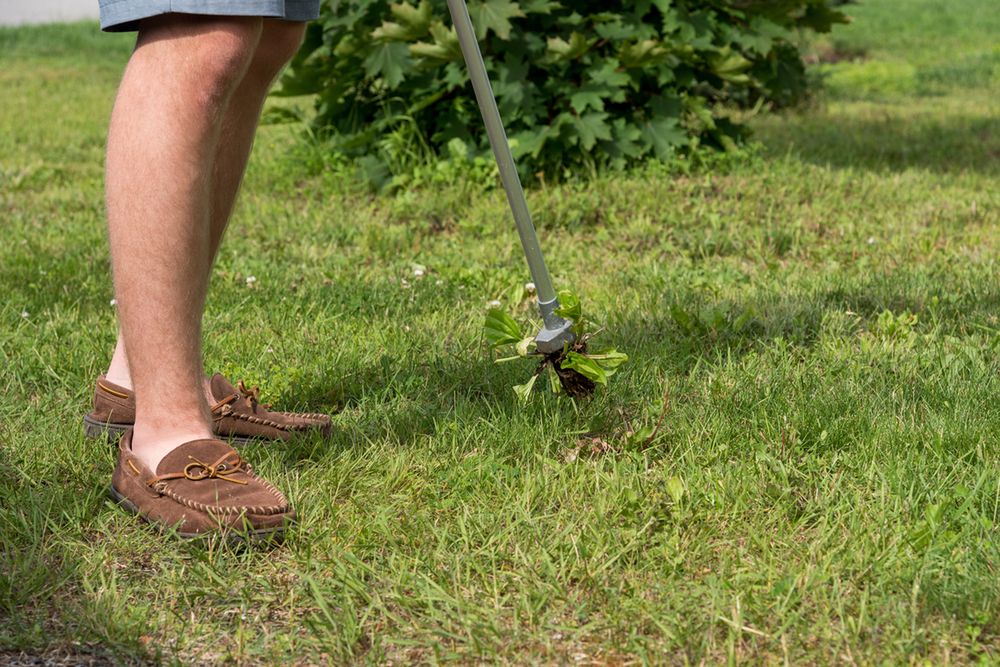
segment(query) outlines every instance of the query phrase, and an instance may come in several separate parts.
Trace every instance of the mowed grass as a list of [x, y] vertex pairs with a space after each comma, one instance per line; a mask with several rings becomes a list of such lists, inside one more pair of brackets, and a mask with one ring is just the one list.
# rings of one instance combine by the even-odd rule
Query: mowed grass
[[[510, 387], [529, 378], [531, 366], [493, 363], [480, 334], [487, 302], [497, 297], [527, 318], [532, 305], [519, 299], [526, 272], [502, 194], [461, 183], [377, 197], [321, 162], [291, 126], [263, 127], [239, 208], [218, 265], [206, 317], [206, 366], [261, 386], [265, 399], [285, 408], [336, 412], [333, 438], [246, 447], [246, 456], [288, 493], [302, 517], [285, 546], [271, 551], [240, 551], [165, 537], [122, 512], [105, 496], [114, 457], [111, 446], [83, 438], [80, 420], [114, 341], [115, 323], [102, 214], [102, 148], [115, 85], [130, 48], [129, 37], [98, 35], [93, 24], [0, 30], [0, 588], [0, 650], [129, 663], [575, 663], [941, 664], [1000, 661], [1000, 441], [1000, 215], [999, 17], [991, 0], [871, 0], [850, 9], [856, 21], [816, 44], [825, 91], [805, 111], [758, 119], [759, 155], [713, 173], [659, 168], [534, 190], [529, 196], [557, 284], [578, 291], [612, 343], [633, 359], [594, 400], [576, 403], [542, 394], [521, 406]], [[655, 438], [637, 441], [628, 434], [659, 423]]]

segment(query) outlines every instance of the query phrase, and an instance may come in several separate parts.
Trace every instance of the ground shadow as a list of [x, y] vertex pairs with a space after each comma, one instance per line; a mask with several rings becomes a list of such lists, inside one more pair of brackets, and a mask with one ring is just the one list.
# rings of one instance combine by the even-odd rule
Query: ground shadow
[[917, 292], [891, 281], [874, 278], [857, 285], [832, 287], [809, 295], [785, 296], [766, 290], [743, 300], [724, 299], [709, 301], [679, 294], [642, 313], [608, 322], [616, 345], [640, 358], [668, 357], [664, 368], [683, 375], [705, 361], [738, 359], [751, 351], [778, 340], [806, 348], [813, 346], [823, 333], [826, 317], [833, 312], [860, 318], [866, 327], [885, 311], [897, 314], [906, 312], [919, 314], [921, 320], [931, 319], [945, 333], [958, 336], [967, 331], [995, 327], [991, 320], [1000, 309], [1000, 284], [985, 285], [973, 293], [955, 293], [945, 284], [938, 285], [935, 292]]
[[[421, 446], [425, 436], [435, 436], [443, 415], [461, 414], [465, 420], [496, 419], [520, 409], [510, 393], [512, 372], [495, 364], [483, 349], [471, 346], [457, 353], [446, 350], [385, 352], [338, 370], [346, 380], [314, 374], [295, 391], [310, 407], [351, 409], [371, 407], [387, 411], [338, 431], [328, 443], [296, 445], [280, 449], [285, 464], [315, 460], [334, 450], [350, 451], [361, 457], [374, 439], [402, 449]], [[868, 320], [885, 310], [925, 312], [932, 296], [949, 296], [947, 283], [939, 286], [940, 293], [930, 294], [907, 288], [906, 283], [874, 278], [847, 286], [833, 286], [812, 294], [786, 296], [770, 288], [739, 300], [695, 301], [694, 293], [680, 293], [650, 309], [608, 322], [614, 343], [634, 354], [638, 363], [652, 363], [672, 374], [687, 374], [706, 360], [737, 359], [779, 339], [810, 348], [822, 337], [827, 313], [851, 311]], [[0, 641], [33, 620], [24, 610], [29, 602], [54, 615], [49, 620], [65, 628], [76, 628], [75, 612], [84, 606], [89, 617], [115, 619], [114, 610], [102, 609], [103, 602], [82, 590], [84, 559], [67, 547], [73, 540], [51, 539], [58, 534], [82, 534], [91, 529], [81, 517], [99, 515], [105, 502], [99, 492], [81, 492], [95, 475], [79, 472], [69, 480], [26, 480], [0, 448], [0, 495], [6, 502], [0, 509], [0, 592], [18, 590], [0, 605]], [[975, 294], [953, 295], [936, 306], [941, 326], [958, 331], [984, 322], [1000, 308], [1000, 285], [986, 285]], [[111, 621], [101, 635], [131, 638], [135, 642], [108, 647], [94, 634], [82, 637], [91, 665], [106, 657], [120, 664], [140, 664], [149, 660], [132, 628], [114, 627]], [[40, 640], [25, 647], [35, 652], [57, 651], [70, 639], [65, 630], [56, 629], [47, 643]], [[686, 308], [691, 321], [670, 311], [671, 304]], [[738, 325], [741, 314], [749, 312], [755, 315]], [[78, 508], [72, 512], [60, 511], [69, 505]]]
[[83, 580], [92, 566], [85, 563], [78, 550], [72, 549], [72, 539], [87, 539], [83, 534], [88, 529], [81, 516], [98, 516], [105, 501], [104, 493], [74, 475], [60, 479], [28, 478], [13, 465], [3, 444], [4, 432], [0, 430], [0, 534], [0, 665], [147, 665], [158, 661], [142, 646], [137, 629], [121, 627], [115, 620], [121, 610], [111, 609], [104, 600], [84, 591]]
[[284, 464], [291, 465], [303, 460], [316, 460], [332, 450], [364, 450], [373, 442], [389, 443], [404, 450], [427, 437], [435, 435], [440, 424], [447, 415], [460, 414], [465, 420], [492, 419], [500, 412], [515, 409], [511, 386], [525, 380], [532, 370], [531, 361], [519, 367], [520, 375], [513, 368], [496, 365], [488, 350], [477, 346], [454, 354], [440, 349], [435, 355], [424, 351], [384, 352], [373, 359], [361, 360], [339, 367], [336, 374], [313, 374], [295, 386], [295, 396], [309, 409], [336, 414], [360, 410], [373, 412], [371, 419], [337, 418], [330, 438], [306, 440], [299, 445], [292, 443], [282, 450]]
[[801, 113], [789, 112], [761, 123], [756, 129], [756, 135], [763, 143], [768, 154], [775, 156], [792, 154], [809, 163], [840, 168], [862, 169], [880, 172], [894, 172], [912, 169], [923, 169], [941, 173], [972, 172], [989, 176], [1000, 175], [1000, 117], [957, 115], [946, 117], [926, 115], [902, 116], [886, 112], [861, 118], [817, 109], [811, 109]]
[[[932, 319], [944, 333], [959, 335], [988, 325], [1000, 306], [1000, 285], [985, 285], [974, 292], [956, 293], [944, 282], [931, 290], [910, 288], [905, 281], [874, 277], [856, 284], [832, 287], [809, 294], [786, 295], [766, 289], [740, 300], [706, 299], [693, 293], [680, 292], [645, 309], [607, 322], [606, 341], [633, 356], [630, 372], [645, 372], [649, 367], [671, 376], [685, 376], [701, 365], [737, 360], [780, 340], [800, 348], [812, 348], [824, 334], [850, 336], [874, 324], [882, 312], [918, 313], [922, 322]], [[374, 441], [403, 449], [424, 444], [451, 415], [461, 415], [463, 421], [494, 420], [522, 409], [514, 399], [510, 386], [524, 381], [532, 369], [528, 366], [495, 365], [486, 349], [474, 348], [459, 354], [417, 352], [388, 352], [338, 369], [337, 376], [314, 374], [295, 388], [295, 395], [313, 409], [325, 411], [362, 411], [371, 417], [337, 419], [332, 437], [326, 441], [311, 441], [283, 448], [281, 455], [286, 465], [318, 460], [332, 451], [355, 451], [360, 457]], [[619, 408], [645, 389], [635, 387], [608, 400]], [[599, 415], [589, 414], [590, 421], [600, 421]], [[828, 321], [830, 317], [844, 317], [844, 321]]]

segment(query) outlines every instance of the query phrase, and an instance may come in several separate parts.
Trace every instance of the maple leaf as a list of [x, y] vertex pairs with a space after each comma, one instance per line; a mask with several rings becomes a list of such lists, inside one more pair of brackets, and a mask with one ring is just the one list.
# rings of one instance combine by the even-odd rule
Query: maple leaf
[[376, 45], [364, 62], [367, 75], [372, 78], [381, 77], [390, 89], [395, 88], [403, 81], [405, 70], [412, 66], [408, 47], [404, 44], [396, 42], [384, 42]]
[[477, 39], [484, 40], [490, 31], [494, 32], [500, 39], [507, 41], [510, 37], [511, 27], [510, 19], [525, 16], [519, 5], [511, 0], [480, 0], [469, 3], [469, 11], [476, 29]]

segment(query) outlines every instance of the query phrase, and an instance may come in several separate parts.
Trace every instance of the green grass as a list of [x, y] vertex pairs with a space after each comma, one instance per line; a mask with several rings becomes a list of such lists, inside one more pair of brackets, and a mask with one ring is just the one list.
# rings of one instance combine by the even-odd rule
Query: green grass
[[853, 23], [818, 41], [816, 51], [822, 63], [813, 70], [827, 90], [811, 111], [790, 123], [783, 117], [763, 119], [758, 134], [776, 158], [791, 152], [804, 161], [822, 166], [879, 171], [934, 171], [954, 175], [971, 171], [988, 176], [1000, 176], [1000, 104], [996, 92], [1000, 88], [1000, 15], [989, 2], [944, 3], [933, 0], [866, 1], [850, 7]]
[[[0, 416], [0, 650], [182, 663], [504, 662], [509, 663], [989, 663], [999, 661], [1000, 367], [1000, 190], [995, 8], [993, 0], [869, 0], [851, 9], [856, 19], [816, 47], [864, 56], [815, 68], [827, 85], [809, 110], [757, 120], [760, 155], [717, 172], [674, 175], [658, 168], [530, 193], [556, 282], [575, 288], [630, 362], [594, 400], [575, 404], [542, 394], [522, 408], [510, 388], [531, 374], [524, 365], [494, 365], [479, 331], [488, 300], [500, 298], [527, 318], [531, 304], [510, 302], [526, 275], [502, 195], [454, 185], [376, 198], [333, 171], [320, 171], [291, 126], [264, 127], [214, 281], [206, 319], [206, 366], [261, 385], [265, 398], [285, 407], [336, 412], [334, 438], [245, 450], [263, 473], [286, 490], [303, 518], [283, 549], [240, 552], [163, 537], [116, 508], [105, 495], [114, 458], [111, 447], [84, 439], [79, 422], [112, 346], [115, 327], [102, 216], [101, 150], [115, 85], [130, 48], [127, 36], [98, 36], [92, 24], [0, 31]], [[651, 444], [631, 443], [627, 434], [658, 421], [663, 424]], [[593, 436], [610, 443], [609, 451], [590, 452]]]

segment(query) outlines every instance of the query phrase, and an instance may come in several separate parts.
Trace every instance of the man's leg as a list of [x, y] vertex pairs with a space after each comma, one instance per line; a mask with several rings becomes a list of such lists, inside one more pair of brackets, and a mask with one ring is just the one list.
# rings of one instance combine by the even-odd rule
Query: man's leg
[[266, 18], [263, 21], [263, 32], [252, 62], [239, 86], [233, 95], [223, 123], [222, 136], [218, 149], [213, 177], [212, 208], [212, 256], [215, 257], [227, 226], [247, 164], [266, 97], [275, 79], [287, 62], [294, 56], [301, 44], [305, 29], [305, 23]]
[[[252, 60], [242, 80], [233, 93], [223, 117], [220, 136], [212, 170], [210, 255], [214, 261], [230, 217], [249, 157], [264, 101], [272, 83], [283, 67], [294, 55], [301, 44], [305, 29], [305, 23], [264, 18], [261, 37]], [[120, 332], [107, 376], [108, 380], [121, 386], [133, 388], [123, 338]]]
[[264, 25], [261, 18], [204, 17], [170, 14], [145, 22], [118, 92], [109, 132], [106, 179], [109, 229], [117, 301], [137, 405], [133, 450], [139, 459], [154, 471], [160, 459], [181, 443], [211, 436], [210, 420], [202, 391], [201, 319], [212, 256], [212, 181], [225, 109], [251, 64]]

